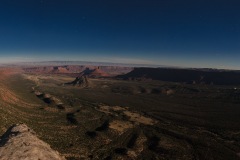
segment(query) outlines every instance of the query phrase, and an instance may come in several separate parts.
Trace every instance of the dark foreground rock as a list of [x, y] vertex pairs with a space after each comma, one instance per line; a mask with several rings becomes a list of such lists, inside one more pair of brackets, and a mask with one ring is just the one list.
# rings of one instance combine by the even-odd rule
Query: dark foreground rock
[[33, 131], [24, 124], [16, 124], [18, 125], [14, 125], [7, 130], [2, 136], [0, 140], [0, 159], [3, 160], [10, 160], [8, 159], [15, 160], [49, 160], [47, 159], [56, 160], [64, 160], [65, 158], [61, 156], [58, 152], [51, 149], [49, 145], [41, 140], [37, 137], [34, 131]]

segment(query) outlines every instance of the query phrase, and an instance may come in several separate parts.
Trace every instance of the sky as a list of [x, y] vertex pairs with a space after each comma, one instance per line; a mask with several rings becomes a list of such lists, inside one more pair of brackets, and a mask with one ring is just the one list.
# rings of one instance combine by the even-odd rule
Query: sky
[[130, 0], [0, 0], [0, 62], [37, 61], [45, 61], [56, 60], [73, 61], [71, 60], [140, 64], [149, 64], [188, 67], [240, 69], [240, 0]]

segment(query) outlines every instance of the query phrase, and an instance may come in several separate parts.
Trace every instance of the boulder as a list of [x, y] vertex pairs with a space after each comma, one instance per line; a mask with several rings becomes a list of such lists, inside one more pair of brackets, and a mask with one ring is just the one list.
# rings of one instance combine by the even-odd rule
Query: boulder
[[27, 125], [23, 124], [16, 124], [9, 128], [2, 136], [0, 140], [0, 159], [3, 160], [10, 160], [8, 159], [15, 160], [50, 160], [48, 159], [55, 160], [65, 160], [65, 158], [61, 156], [58, 152], [53, 150], [48, 144], [39, 139], [34, 131], [30, 129]]

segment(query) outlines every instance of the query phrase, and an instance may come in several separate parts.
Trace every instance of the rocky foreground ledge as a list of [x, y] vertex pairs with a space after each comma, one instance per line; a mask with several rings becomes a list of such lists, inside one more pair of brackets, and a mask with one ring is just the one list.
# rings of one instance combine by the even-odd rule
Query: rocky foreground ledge
[[18, 125], [14, 125], [7, 130], [2, 136], [0, 140], [0, 159], [3, 160], [10, 160], [8, 159], [15, 160], [50, 160], [48, 159], [55, 160], [65, 160], [65, 158], [61, 156], [58, 152], [51, 149], [49, 145], [41, 140], [37, 137], [35, 132], [28, 127], [27, 125], [23, 124], [16, 124]]

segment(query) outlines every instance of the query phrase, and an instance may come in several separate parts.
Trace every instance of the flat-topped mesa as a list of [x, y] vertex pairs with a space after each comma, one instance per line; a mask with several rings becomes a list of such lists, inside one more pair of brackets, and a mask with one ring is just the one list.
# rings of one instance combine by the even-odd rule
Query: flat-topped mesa
[[51, 149], [50, 145], [49, 145], [38, 138], [35, 132], [30, 129], [27, 125], [23, 124], [16, 124], [9, 128], [2, 136], [0, 140], [0, 159], [3, 160], [10, 160], [8, 159], [15, 160], [40, 160], [38, 159], [45, 160], [49, 159], [54, 160], [65, 160], [65, 158], [61, 156], [58, 152]]
[[105, 77], [109, 77], [110, 75], [101, 69], [99, 68], [101, 67], [97, 67], [94, 69], [86, 68], [85, 70], [80, 73], [79, 72], [79, 77], [84, 76], [86, 76], [92, 78], [98, 78]]

